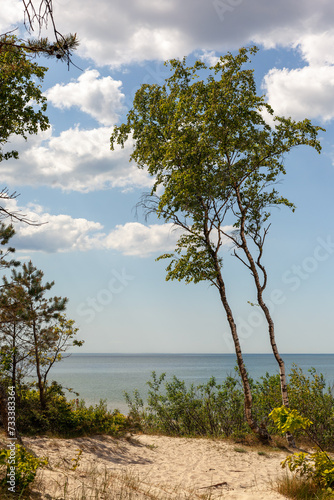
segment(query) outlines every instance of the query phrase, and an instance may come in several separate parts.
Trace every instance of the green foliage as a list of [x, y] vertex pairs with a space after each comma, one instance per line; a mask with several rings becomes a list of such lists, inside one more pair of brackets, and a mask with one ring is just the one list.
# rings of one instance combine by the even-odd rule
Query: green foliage
[[4, 449], [0, 450], [0, 465], [6, 467], [6, 476], [2, 479], [0, 484], [4, 486], [9, 483], [9, 478], [13, 478], [15, 483], [15, 492], [21, 492], [24, 490], [34, 481], [38, 468], [48, 464], [48, 460], [45, 458], [38, 458], [31, 454], [21, 445], [17, 444], [16, 446], [15, 453], [8, 449]]
[[86, 407], [82, 400], [76, 408], [74, 401], [71, 405], [72, 426], [73, 424], [71, 434], [83, 435], [98, 434], [107, 434], [115, 436], [121, 435], [128, 430], [128, 424], [127, 417], [122, 414], [117, 410], [110, 412], [107, 409], [106, 401], [101, 400], [98, 405]]
[[312, 438], [323, 447], [329, 449], [334, 449], [334, 403], [333, 388], [327, 386], [323, 375], [316, 372], [314, 368], [309, 369], [308, 374], [303, 373], [301, 369], [294, 365], [291, 370], [289, 376], [289, 394], [290, 406], [297, 409], [303, 417], [307, 418], [314, 423], [308, 431]]
[[253, 409], [255, 418], [259, 422], [263, 422], [267, 427], [269, 432], [273, 434], [274, 428], [267, 416], [272, 410], [272, 409], [281, 405], [282, 399], [280, 385], [280, 378], [279, 374], [273, 375], [265, 374], [267, 375], [260, 377], [259, 381], [252, 382], [252, 391], [254, 407]]
[[[187, 387], [184, 382], [175, 377], [167, 381], [165, 373], [158, 377], [154, 371], [148, 384], [149, 388], [146, 405], [137, 390], [132, 396], [126, 393], [126, 401], [129, 406], [131, 420], [146, 431], [155, 430], [168, 434], [234, 437], [242, 436], [250, 431], [245, 421], [243, 392], [240, 377], [236, 368], [235, 376], [229, 376], [219, 385], [213, 377], [205, 384]], [[315, 437], [320, 444], [334, 450], [333, 417], [334, 399], [330, 390], [326, 386], [322, 375], [317, 374], [312, 368], [307, 376], [302, 370], [295, 366], [290, 371], [288, 389], [290, 396], [299, 392], [303, 395], [302, 400], [294, 399], [295, 406], [293, 410], [284, 408], [274, 409], [281, 406], [280, 375], [265, 375], [255, 382], [249, 379], [253, 396], [253, 411], [254, 417], [259, 425], [265, 425], [271, 434], [277, 433], [277, 428], [272, 418], [268, 419], [270, 412], [276, 418], [282, 433], [292, 428], [296, 437], [301, 436], [301, 426], [306, 427], [311, 420], [314, 424], [307, 429], [310, 435]], [[312, 411], [307, 414], [303, 412], [308, 402], [312, 402]], [[322, 423], [317, 426], [319, 419]], [[320, 435], [317, 429], [321, 429]]]
[[[334, 462], [324, 450], [319, 450], [313, 453], [309, 453], [301, 452], [288, 456], [281, 464], [283, 468], [288, 467], [290, 471], [295, 473], [302, 478], [309, 480], [317, 486], [331, 492], [334, 485]], [[297, 430], [301, 430], [306, 431], [313, 424], [310, 420], [301, 416], [297, 410], [291, 410], [283, 406], [283, 407], [274, 409], [269, 416], [272, 418], [280, 433], [290, 432], [293, 433]]]
[[315, 485], [328, 491], [332, 491], [334, 494], [334, 463], [324, 451], [317, 451], [314, 453], [306, 453], [304, 452], [296, 453], [287, 457], [281, 464], [283, 468], [287, 467], [290, 471], [295, 473], [299, 476], [312, 481]]
[[38, 39], [28, 39], [26, 43], [20, 45], [29, 53], [43, 55], [49, 58], [55, 58], [59, 60], [69, 62], [72, 55], [72, 51], [77, 49], [79, 42], [76, 34], [69, 34], [58, 38], [54, 43], [50, 42], [48, 38], [41, 37]]
[[128, 113], [126, 122], [115, 128], [111, 137], [111, 150], [118, 144], [123, 146], [130, 137], [136, 140], [130, 159], [136, 162], [138, 168], [146, 168], [155, 180], [151, 195], [142, 202], [148, 213], [153, 212], [166, 222], [173, 222], [183, 229], [174, 253], [164, 254], [160, 258], [172, 259], [167, 268], [167, 278], [196, 283], [205, 279], [217, 286], [218, 271], [222, 266], [222, 261], [218, 254], [222, 248], [226, 223], [234, 227], [233, 241], [237, 247], [240, 242], [237, 236], [240, 229], [262, 246], [265, 235], [261, 235], [260, 230], [269, 217], [271, 207], [283, 205], [293, 208], [293, 204], [279, 194], [275, 187], [279, 176], [285, 174], [284, 154], [299, 145], [308, 145], [320, 153], [321, 147], [317, 135], [321, 128], [313, 126], [309, 120], [299, 122], [275, 116], [273, 129], [263, 119], [263, 110], [273, 116], [274, 110], [266, 103], [265, 96], [257, 95], [253, 69], [249, 69], [249, 61], [258, 48], [241, 48], [236, 56], [228, 53], [209, 69], [201, 60], [189, 67], [186, 60], [171, 60], [164, 63], [171, 69], [171, 75], [163, 85], [143, 84], [136, 93], [132, 108]]
[[192, 384], [188, 389], [185, 383], [174, 376], [170, 381], [165, 381], [165, 373], [158, 377], [153, 371], [152, 380], [148, 382], [150, 389], [148, 393], [147, 406], [145, 410], [139, 394], [136, 390], [133, 399], [126, 393], [126, 399], [130, 409], [130, 416], [136, 423], [140, 422], [145, 431], [154, 429], [167, 434], [176, 435], [223, 436], [237, 436], [246, 433], [248, 428], [244, 420], [244, 405], [243, 394], [240, 381], [233, 377], [229, 377], [219, 386], [213, 377], [205, 384], [200, 385], [195, 388]]
[[297, 410], [293, 409], [292, 410], [284, 406], [278, 408], [274, 408], [269, 415], [273, 420], [279, 432], [283, 435], [288, 432], [295, 433], [296, 430], [303, 429], [307, 429], [313, 423], [308, 419], [301, 416]]
[[64, 437], [68, 437], [81, 436], [95, 434], [107, 434], [115, 436], [124, 434], [129, 429], [129, 422], [126, 416], [120, 413], [116, 410], [113, 412], [108, 411], [105, 401], [100, 400], [100, 403], [93, 406], [86, 407], [84, 401], [72, 400], [68, 401], [65, 397], [60, 385], [55, 383], [48, 388], [46, 396], [46, 408], [42, 410], [40, 403], [38, 391], [32, 389], [23, 391], [18, 404], [18, 409], [17, 426], [23, 434], [33, 435], [47, 433]]
[[48, 118], [43, 114], [46, 110], [46, 99], [42, 93], [41, 86], [36, 81], [42, 81], [47, 68], [40, 66], [31, 60], [24, 49], [18, 45], [18, 39], [12, 35], [0, 36], [0, 100], [1, 104], [0, 109], [0, 161], [13, 157], [17, 159], [18, 155], [17, 151], [10, 151], [4, 152], [3, 149], [12, 134], [20, 135], [27, 139], [27, 134], [36, 134], [39, 129], [44, 130], [49, 126]]
[[[59, 297], [46, 297], [55, 282], [43, 282], [44, 273], [38, 269], [30, 262], [24, 263], [21, 270], [12, 269], [11, 280], [3, 277], [3, 286], [0, 296], [0, 321], [2, 325], [0, 339], [3, 347], [0, 352], [0, 367], [2, 376], [12, 377], [12, 385], [19, 383], [21, 376], [34, 370], [37, 380], [41, 404], [45, 406], [45, 392], [47, 385], [47, 377], [50, 370], [55, 363], [61, 360], [64, 352], [71, 346], [80, 346], [84, 343], [76, 339], [77, 330], [72, 319], [67, 319], [64, 313], [68, 299]], [[8, 352], [12, 353], [11, 363], [8, 364]]]

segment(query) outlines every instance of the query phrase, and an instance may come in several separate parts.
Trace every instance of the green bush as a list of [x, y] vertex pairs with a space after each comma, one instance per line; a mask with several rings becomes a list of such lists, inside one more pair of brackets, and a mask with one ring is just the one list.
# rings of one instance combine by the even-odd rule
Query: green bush
[[29, 435], [34, 435], [44, 433], [48, 433], [62, 437], [72, 437], [102, 433], [116, 436], [126, 432], [129, 426], [129, 422], [127, 418], [116, 410], [113, 412], [108, 411], [106, 402], [101, 400], [98, 405], [86, 407], [84, 401], [73, 400], [68, 401], [65, 396], [61, 387], [57, 384], [53, 384], [49, 389], [47, 396], [47, 405], [45, 411], [41, 411], [39, 399], [38, 391], [31, 389], [22, 391], [19, 404], [17, 407], [17, 425], [20, 432]]
[[269, 413], [276, 407], [280, 406], [282, 403], [282, 399], [280, 385], [280, 378], [279, 374], [273, 375], [267, 373], [255, 382], [251, 382], [252, 393], [253, 397], [253, 411], [255, 419], [266, 426], [269, 433], [274, 433], [274, 427], [272, 423], [268, 418]]
[[98, 405], [86, 407], [84, 401], [81, 401], [77, 407], [75, 401], [72, 401], [71, 415], [73, 428], [72, 429], [72, 434], [83, 435], [94, 434], [98, 433], [114, 435], [114, 436], [122, 434], [128, 430], [128, 418], [122, 414], [117, 409], [113, 412], [109, 412], [105, 401], [101, 400]]
[[304, 372], [294, 364], [289, 375], [289, 395], [290, 407], [296, 409], [303, 417], [307, 418], [314, 423], [309, 430], [314, 440], [319, 443], [322, 447], [334, 450], [334, 398], [332, 388], [327, 386], [326, 382], [322, 374], [318, 374], [314, 368], [308, 369], [309, 375], [304, 374]]
[[185, 383], [174, 376], [171, 381], [165, 381], [165, 373], [158, 377], [153, 371], [152, 380], [148, 382], [149, 389], [146, 409], [139, 394], [136, 390], [132, 399], [129, 394], [125, 393], [126, 400], [130, 408], [130, 416], [134, 422], [139, 422], [144, 430], [155, 430], [174, 435], [227, 436], [244, 434], [247, 430], [243, 415], [243, 396], [237, 378], [229, 377], [219, 386], [212, 377], [207, 383], [196, 387], [192, 384], [188, 389]]
[[[333, 494], [334, 480], [334, 462], [324, 450], [320, 448], [318, 442], [315, 443], [319, 449], [312, 453], [307, 453], [303, 452], [295, 453], [287, 457], [281, 464], [283, 468], [288, 467], [290, 471], [296, 474], [302, 479], [312, 484], [316, 487], [327, 491]], [[289, 432], [293, 433], [297, 430], [304, 432], [309, 436], [309, 429], [313, 424], [308, 418], [304, 417], [295, 409], [291, 410], [283, 406], [273, 409], [269, 416], [274, 422], [279, 432], [282, 434]]]
[[22, 446], [17, 444], [13, 450], [5, 449], [0, 450], [0, 465], [6, 467], [6, 475], [2, 478], [0, 483], [4, 488], [6, 485], [8, 490], [14, 493], [20, 493], [26, 489], [34, 480], [39, 467], [47, 465], [48, 462], [46, 458], [41, 459], [36, 457], [31, 454]]
[[[146, 406], [138, 391], [134, 391], [132, 398], [127, 392], [125, 397], [130, 409], [130, 418], [145, 431], [160, 431], [166, 434], [233, 437], [238, 437], [250, 432], [244, 416], [244, 398], [240, 377], [237, 371], [234, 376], [229, 376], [219, 385], [213, 377], [205, 384], [187, 387], [185, 383], [174, 376], [170, 381], [166, 381], [166, 375], [157, 376], [155, 372], [152, 373], [152, 378], [148, 383], [149, 388]], [[334, 398], [331, 389], [326, 387], [324, 377], [311, 368], [306, 376], [300, 368], [293, 366], [289, 375], [288, 393], [291, 407], [314, 423], [311, 430], [313, 436], [319, 444], [329, 449], [334, 449]], [[265, 425], [270, 433], [275, 433], [275, 424], [267, 418], [274, 408], [281, 406], [280, 376], [267, 374], [255, 382], [250, 378], [250, 382], [253, 398], [253, 414], [259, 425]], [[296, 436], [300, 435], [300, 431], [296, 430]]]
[[288, 456], [281, 464], [283, 468], [288, 467], [290, 471], [295, 473], [306, 480], [310, 480], [318, 487], [334, 493], [334, 463], [325, 452], [319, 450], [313, 453], [309, 453], [301, 452]]

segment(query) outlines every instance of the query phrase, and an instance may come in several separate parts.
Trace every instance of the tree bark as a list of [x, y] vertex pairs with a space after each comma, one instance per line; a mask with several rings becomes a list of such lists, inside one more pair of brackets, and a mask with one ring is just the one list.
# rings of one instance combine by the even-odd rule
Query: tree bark
[[252, 396], [247, 371], [245, 367], [235, 321], [226, 295], [226, 290], [224, 281], [222, 277], [221, 271], [217, 255], [212, 248], [211, 245], [208, 229], [205, 221], [204, 226], [204, 231], [206, 246], [208, 251], [211, 256], [214, 266], [217, 278], [216, 279], [216, 284], [219, 291], [221, 301], [225, 310], [233, 340], [237, 359], [238, 366], [243, 386], [244, 398], [244, 405], [246, 421], [251, 429], [259, 438], [263, 442], [267, 443], [270, 439], [268, 432], [264, 426], [258, 426], [252, 415]]
[[217, 280], [221, 301], [225, 310], [233, 339], [238, 366], [243, 385], [244, 397], [244, 404], [246, 421], [253, 432], [259, 437], [262, 442], [267, 442], [271, 439], [265, 427], [258, 426], [252, 415], [252, 396], [247, 371], [244, 362], [236, 326], [226, 295], [225, 285], [219, 269], [219, 274]]
[[[263, 286], [261, 284], [257, 266], [249, 249], [245, 232], [244, 221], [244, 216], [242, 215], [240, 227], [240, 232], [241, 242], [240, 247], [246, 256], [251, 272], [253, 276], [257, 292], [257, 301], [265, 316], [268, 326], [269, 337], [272, 350], [279, 367], [280, 381], [280, 386], [283, 405], [288, 408], [289, 404], [287, 385], [286, 378], [285, 365], [283, 360], [279, 353], [276, 342], [274, 323], [269, 310], [263, 298], [263, 293], [267, 280], [267, 275], [264, 266], [258, 262], [258, 264], [263, 274], [264, 280]], [[295, 446], [294, 439], [291, 433], [289, 431], [286, 435], [288, 443], [292, 446]], [[239, 208], [242, 214], [243, 214], [243, 208], [241, 202], [239, 191], [236, 189]], [[261, 258], [262, 247], [259, 253]]]
[[46, 410], [46, 405], [44, 388], [43, 379], [40, 369], [40, 358], [38, 348], [38, 339], [35, 322], [33, 324], [34, 347], [36, 366], [37, 382], [39, 390], [39, 397], [42, 411]]
[[284, 362], [279, 353], [276, 342], [274, 326], [274, 323], [269, 310], [263, 298], [263, 291], [261, 286], [258, 272], [254, 261], [249, 250], [246, 240], [244, 235], [242, 235], [242, 248], [245, 253], [249, 263], [254, 279], [257, 291], [257, 297], [258, 303], [264, 314], [268, 325], [268, 330], [269, 334], [270, 342], [274, 356], [279, 366], [280, 377], [280, 381], [282, 400], [284, 406], [289, 407], [289, 403], [288, 396], [286, 379], [285, 366]]

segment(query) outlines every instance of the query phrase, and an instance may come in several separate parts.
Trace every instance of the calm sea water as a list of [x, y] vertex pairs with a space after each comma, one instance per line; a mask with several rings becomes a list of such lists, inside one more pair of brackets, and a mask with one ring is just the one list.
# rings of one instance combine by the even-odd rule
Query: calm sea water
[[[150, 378], [153, 370], [159, 375], [165, 371], [167, 380], [174, 375], [188, 384], [194, 383], [196, 385], [207, 382], [211, 376], [215, 377], [219, 384], [228, 374], [233, 374], [236, 363], [235, 355], [231, 354], [73, 354], [55, 365], [50, 372], [49, 381], [56, 380], [65, 387], [71, 388], [80, 394], [79, 398], [83, 398], [87, 404], [98, 404], [101, 398], [107, 400], [108, 408], [113, 409], [117, 408], [121, 411], [126, 413], [128, 409], [124, 399], [124, 391], [131, 393], [137, 388], [144, 398], [147, 393], [147, 382]], [[312, 367], [324, 375], [328, 384], [334, 384], [334, 354], [287, 354], [283, 356], [288, 373], [293, 363], [306, 371]], [[251, 378], [258, 379], [267, 372], [271, 374], [278, 373], [277, 364], [272, 354], [247, 354], [243, 356]], [[70, 399], [77, 396], [67, 394]]]

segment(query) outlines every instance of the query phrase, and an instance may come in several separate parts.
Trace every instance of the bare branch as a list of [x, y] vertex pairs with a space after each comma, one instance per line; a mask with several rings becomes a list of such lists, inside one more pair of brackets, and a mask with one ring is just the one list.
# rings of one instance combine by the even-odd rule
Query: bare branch
[[41, 0], [37, 11], [32, 0], [22, 0], [24, 7], [24, 16], [25, 24], [26, 28], [29, 32], [34, 31], [34, 25], [36, 21], [40, 32], [43, 26], [47, 27], [49, 18], [50, 19], [54, 28], [54, 31], [56, 31], [53, 16], [53, 9], [52, 0]]
[[237, 253], [235, 249], [233, 252], [233, 255], [243, 263], [247, 268], [251, 270], [251, 268]]
[[[71, 58], [72, 54], [72, 50], [76, 49], [78, 43], [76, 34], [63, 35], [57, 28], [54, 17], [53, 0], [22, 0], [24, 8], [24, 23], [28, 33], [33, 33], [36, 23], [38, 27], [38, 40], [21, 41], [20, 47], [35, 53], [44, 53], [48, 56], [54, 56], [58, 59], [66, 61], [69, 68], [70, 63], [76, 67]], [[40, 37], [43, 25], [46, 29], [49, 23], [51, 23], [55, 41], [54, 43], [49, 43], [47, 39]]]
[[[11, 221], [18, 222], [22, 222], [30, 225], [39, 226], [47, 223], [41, 223], [30, 219], [24, 214], [20, 210], [16, 211], [11, 211], [0, 204], [0, 219], [8, 219], [8, 217]], [[20, 195], [15, 191], [10, 194], [8, 188], [6, 187], [0, 191], [0, 199], [7, 200], [7, 201], [16, 199]]]

